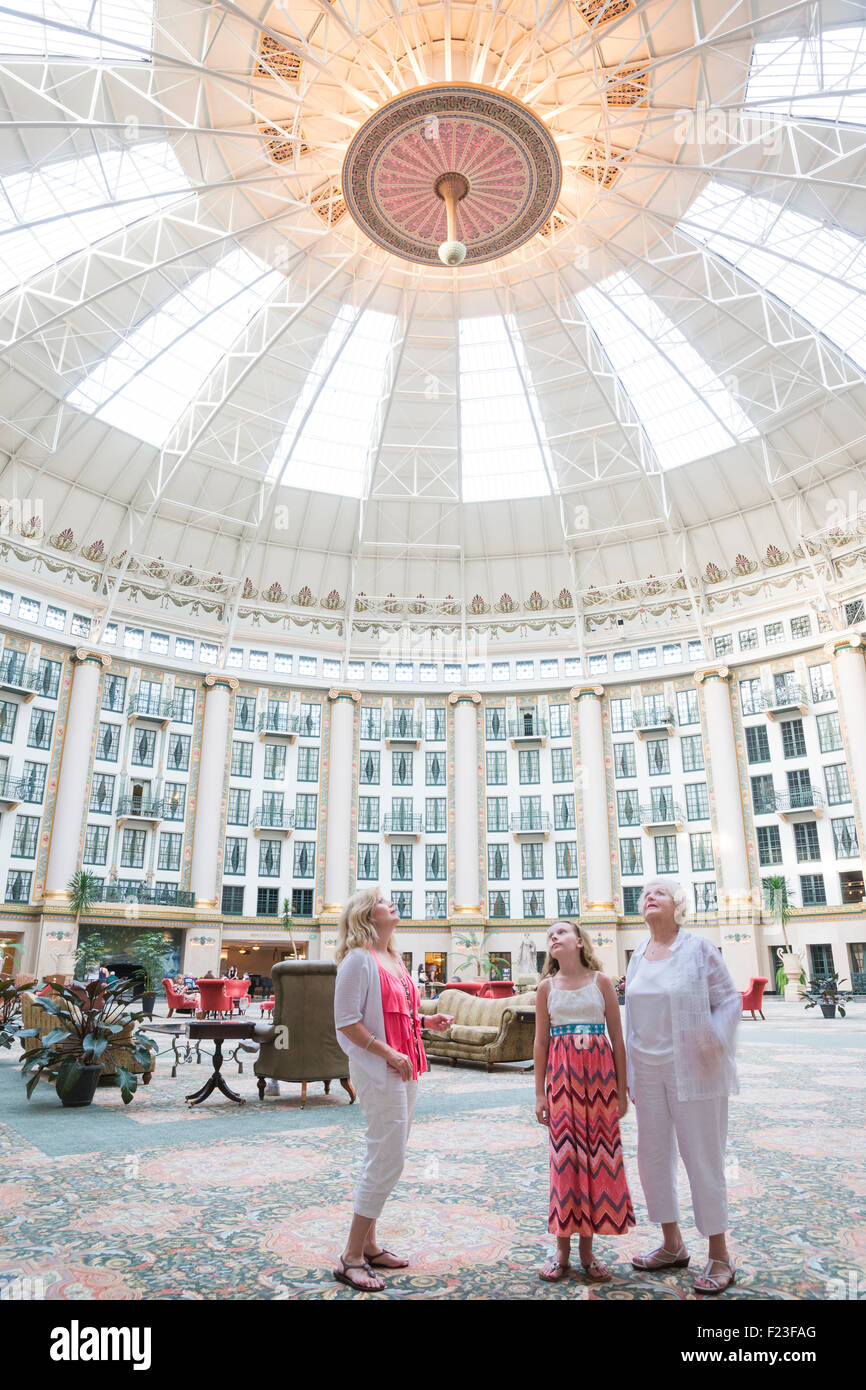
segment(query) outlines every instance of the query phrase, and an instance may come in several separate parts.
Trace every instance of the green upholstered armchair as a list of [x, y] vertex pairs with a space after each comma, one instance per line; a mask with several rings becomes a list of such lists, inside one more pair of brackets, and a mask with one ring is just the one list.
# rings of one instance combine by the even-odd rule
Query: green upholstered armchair
[[308, 1082], [322, 1081], [328, 1095], [332, 1079], [338, 1079], [353, 1103], [356, 1095], [349, 1081], [348, 1058], [338, 1044], [334, 1021], [334, 997], [337, 966], [330, 961], [284, 961], [274, 966], [272, 974], [274, 1001], [272, 1023], [257, 1025], [256, 1037], [260, 1042], [260, 1053], [254, 1064], [260, 1100], [264, 1095], [267, 1078], [302, 1084], [301, 1105], [305, 1105]]

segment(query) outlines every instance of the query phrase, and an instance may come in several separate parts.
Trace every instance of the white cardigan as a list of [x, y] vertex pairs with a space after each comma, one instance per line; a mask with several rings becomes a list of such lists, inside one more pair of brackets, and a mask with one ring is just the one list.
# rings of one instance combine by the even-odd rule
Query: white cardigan
[[[737, 1094], [739, 1089], [735, 1063], [735, 1039], [742, 1012], [742, 996], [735, 986], [718, 948], [709, 939], [681, 929], [671, 947], [674, 962], [670, 997], [673, 1035], [673, 1058], [678, 1100], [685, 1101]], [[649, 937], [636, 948], [629, 961], [625, 990], [625, 1032], [629, 1086], [632, 1080], [634, 1063], [632, 1054], [633, 1032], [629, 1019], [628, 988], [649, 943]], [[708, 1064], [702, 1061], [698, 1045], [712, 1031], [724, 1049], [721, 1056]]]
[[349, 1058], [350, 1069], [362, 1070], [378, 1088], [384, 1088], [387, 1080], [387, 1064], [384, 1058], [371, 1053], [346, 1038], [340, 1030], [360, 1022], [381, 1041], [385, 1038], [384, 1016], [378, 963], [370, 951], [361, 946], [349, 951], [338, 966], [335, 986], [334, 1005], [335, 1024], [339, 1045]]

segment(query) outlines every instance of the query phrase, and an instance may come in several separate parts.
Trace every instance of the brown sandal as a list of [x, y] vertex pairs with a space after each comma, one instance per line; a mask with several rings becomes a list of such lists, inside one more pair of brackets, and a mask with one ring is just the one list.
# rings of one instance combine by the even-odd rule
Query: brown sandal
[[581, 1262], [584, 1273], [587, 1279], [594, 1283], [601, 1283], [613, 1281], [613, 1273], [594, 1257], [588, 1262]]
[[[539, 1273], [539, 1278], [547, 1282], [558, 1282], [563, 1279], [571, 1268], [570, 1262], [563, 1263], [557, 1258], [551, 1257]], [[558, 1272], [547, 1274], [543, 1270], [550, 1268]]]
[[347, 1265], [343, 1256], [339, 1256], [343, 1270], [336, 1269], [332, 1270], [333, 1277], [336, 1281], [344, 1284], [360, 1292], [370, 1293], [383, 1291], [386, 1286], [382, 1280], [378, 1280], [378, 1287], [363, 1284], [353, 1279], [347, 1271], [353, 1269], [362, 1269], [375, 1278], [374, 1272], [366, 1261], [360, 1264]]
[[[373, 1269], [390, 1269], [394, 1270], [403, 1269], [409, 1267], [410, 1262], [395, 1255], [395, 1253], [383, 1247], [374, 1255], [365, 1256], [367, 1265]], [[381, 1264], [380, 1261], [382, 1256], [390, 1256], [392, 1259], [400, 1261], [397, 1265]]]

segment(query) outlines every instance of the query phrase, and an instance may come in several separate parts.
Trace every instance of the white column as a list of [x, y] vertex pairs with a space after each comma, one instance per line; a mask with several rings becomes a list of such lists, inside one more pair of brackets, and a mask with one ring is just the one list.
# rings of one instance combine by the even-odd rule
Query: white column
[[352, 891], [353, 879], [350, 853], [353, 799], [353, 755], [355, 711], [361, 697], [359, 691], [331, 689], [327, 694], [331, 704], [328, 761], [328, 789], [327, 826], [324, 849], [325, 869], [323, 914], [338, 915]]
[[78, 859], [82, 825], [87, 813], [87, 798], [94, 731], [99, 717], [101, 671], [110, 664], [110, 657], [78, 648], [71, 658], [75, 668], [66, 722], [51, 831], [51, 842], [46, 872], [44, 899], [61, 902], [68, 899], [68, 882], [80, 866]]
[[825, 651], [833, 660], [839, 709], [844, 731], [844, 739], [858, 833], [862, 848], [866, 831], [866, 737], [866, 661], [863, 654], [866, 641], [861, 633], [849, 633], [826, 644]]
[[237, 677], [210, 673], [203, 679], [206, 692], [201, 754], [195, 808], [195, 822], [190, 884], [195, 906], [199, 908], [215, 908], [217, 904], [217, 881], [220, 858], [226, 749], [231, 736], [230, 725], [231, 696], [239, 684]]
[[455, 867], [453, 908], [455, 916], [464, 919], [476, 919], [485, 915], [481, 900], [481, 889], [479, 869], [478, 800], [479, 761], [478, 746], [478, 707], [482, 701], [479, 693], [459, 691], [449, 695], [449, 703], [454, 705], [454, 847]]
[[766, 974], [758, 955], [740, 776], [731, 702], [732, 673], [725, 665], [696, 672], [695, 679], [702, 697], [706, 765], [712, 781], [712, 799], [714, 804], [717, 854], [716, 874], [718, 907], [722, 952], [738, 988], [745, 990], [752, 976]]
[[586, 874], [586, 901], [581, 904], [582, 913], [611, 913], [613, 909], [613, 895], [608, 798], [604, 757], [602, 714], [603, 686], [587, 686], [574, 687], [569, 694], [577, 702], [580, 746], [580, 765], [577, 783], [582, 814], [582, 832]]

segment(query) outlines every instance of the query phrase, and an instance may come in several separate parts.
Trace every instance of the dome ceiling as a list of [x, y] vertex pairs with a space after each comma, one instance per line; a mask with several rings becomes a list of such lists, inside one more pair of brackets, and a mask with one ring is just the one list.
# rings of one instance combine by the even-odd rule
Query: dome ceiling
[[[118, 579], [149, 575], [159, 593], [187, 583], [221, 594], [220, 623], [233, 634], [251, 595], [317, 596], [344, 610], [389, 594], [455, 604], [582, 594], [685, 572], [699, 597], [708, 569], [790, 552], [838, 521], [839, 499], [860, 495], [866, 431], [866, 255], [862, 249], [866, 44], [850, 5], [609, 0], [396, 5], [319, 0], [262, 7], [104, 0], [94, 27], [84, 0], [65, 0], [52, 21], [1, 18], [0, 209], [0, 494], [38, 500], [41, 528], [14, 521], [32, 548], [72, 552], [101, 595], [103, 620], [123, 601]], [[382, 108], [425, 114], [418, 98], [430, 87], [487, 90], [527, 116], [561, 167], [561, 187], [543, 203], [504, 147], [498, 181], [485, 174], [487, 252], [473, 257], [470, 217], [460, 225], [471, 251], [459, 269], [421, 263], [444, 231], [436, 196], [412, 188], [405, 143], [378, 172], [342, 188], [345, 154]], [[432, 167], [473, 158], [470, 135], [452, 130]], [[428, 249], [415, 261], [384, 246], [410, 225]], [[527, 237], [496, 245], [498, 217], [517, 221]]]

